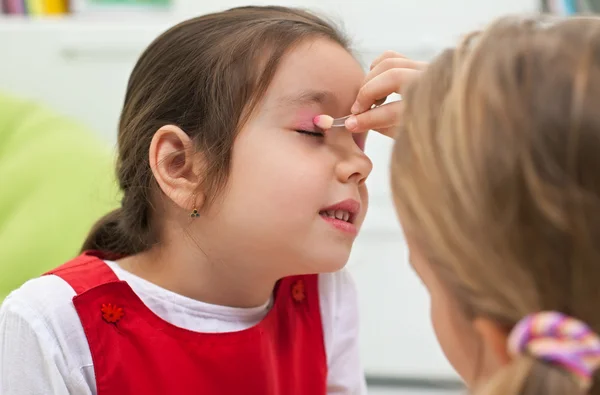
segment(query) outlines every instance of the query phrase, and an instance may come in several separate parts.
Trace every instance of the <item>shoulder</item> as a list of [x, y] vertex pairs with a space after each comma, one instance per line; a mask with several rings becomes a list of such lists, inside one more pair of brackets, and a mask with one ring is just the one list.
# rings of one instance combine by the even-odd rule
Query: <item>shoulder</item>
[[50, 318], [56, 316], [61, 316], [74, 310], [72, 302], [75, 292], [70, 285], [58, 276], [50, 275], [46, 275], [28, 281], [19, 288], [10, 293], [3, 303], [3, 310], [19, 314], [21, 309], [26, 309], [42, 317]]
[[5, 370], [0, 381], [0, 392], [9, 387], [14, 394], [44, 393], [65, 394], [76, 393], [84, 395], [94, 393], [93, 365], [84, 331], [72, 301], [75, 292], [66, 282], [57, 276], [47, 275], [29, 281], [8, 295], [0, 308], [0, 367], [5, 363], [11, 365], [11, 369]]
[[363, 369], [360, 359], [359, 330], [360, 324], [358, 299], [356, 286], [350, 273], [347, 269], [332, 273], [319, 275], [319, 292], [324, 341], [328, 364], [328, 394], [366, 394], [366, 386]]
[[58, 276], [46, 275], [28, 281], [19, 288], [9, 294], [2, 304], [0, 315], [4, 330], [9, 332], [14, 329], [15, 333], [7, 333], [3, 335], [20, 340], [20, 331], [25, 327], [29, 337], [34, 337], [39, 346], [53, 350], [65, 356], [73, 355], [76, 360], [72, 362], [78, 365], [89, 363], [86, 357], [79, 352], [82, 347], [87, 347], [85, 335], [72, 300], [76, 293], [71, 286]]
[[357, 291], [356, 286], [350, 273], [346, 268], [333, 273], [318, 274], [320, 308], [324, 339], [327, 353], [329, 358], [333, 355], [340, 339], [341, 338], [349, 335], [354, 336], [358, 336], [358, 329], [359, 321]]
[[322, 308], [334, 308], [346, 305], [354, 305], [357, 303], [356, 296], [356, 285], [349, 271], [345, 268], [339, 271], [331, 273], [318, 274], [319, 296], [321, 302]]

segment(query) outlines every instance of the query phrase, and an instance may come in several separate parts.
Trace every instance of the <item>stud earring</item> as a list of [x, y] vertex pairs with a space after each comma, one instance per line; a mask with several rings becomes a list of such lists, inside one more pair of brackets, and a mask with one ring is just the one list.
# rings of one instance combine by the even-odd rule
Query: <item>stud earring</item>
[[199, 217], [199, 215], [198, 210], [194, 208], [190, 216], [193, 218]]

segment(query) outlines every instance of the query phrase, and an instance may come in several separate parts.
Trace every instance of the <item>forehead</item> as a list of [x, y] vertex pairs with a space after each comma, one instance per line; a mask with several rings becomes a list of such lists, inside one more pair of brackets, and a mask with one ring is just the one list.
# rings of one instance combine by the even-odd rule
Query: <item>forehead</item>
[[265, 104], [275, 104], [283, 106], [299, 106], [308, 102], [312, 102], [332, 108], [349, 107], [354, 101], [364, 79], [364, 72], [361, 66], [351, 54], [338, 44], [325, 38], [302, 43], [289, 52], [281, 61], [274, 77], [265, 96]]

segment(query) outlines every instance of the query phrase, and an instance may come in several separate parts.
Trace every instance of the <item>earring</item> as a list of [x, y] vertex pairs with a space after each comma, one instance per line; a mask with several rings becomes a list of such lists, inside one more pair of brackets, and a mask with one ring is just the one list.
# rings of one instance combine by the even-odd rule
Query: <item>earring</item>
[[195, 198], [197, 197], [195, 193], [194, 193], [192, 197], [191, 203], [192, 201], [193, 203], [193, 209], [190, 215], [191, 218], [196, 218], [200, 216], [196, 206], [197, 199]]

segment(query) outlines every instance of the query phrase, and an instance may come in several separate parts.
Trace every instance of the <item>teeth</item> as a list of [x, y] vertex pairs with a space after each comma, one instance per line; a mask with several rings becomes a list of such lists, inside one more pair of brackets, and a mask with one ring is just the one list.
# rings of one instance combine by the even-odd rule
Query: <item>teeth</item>
[[350, 217], [350, 213], [346, 211], [342, 210], [330, 210], [322, 213], [328, 217], [333, 218], [347, 222], [348, 222]]

